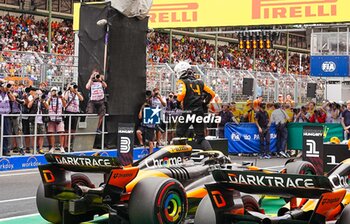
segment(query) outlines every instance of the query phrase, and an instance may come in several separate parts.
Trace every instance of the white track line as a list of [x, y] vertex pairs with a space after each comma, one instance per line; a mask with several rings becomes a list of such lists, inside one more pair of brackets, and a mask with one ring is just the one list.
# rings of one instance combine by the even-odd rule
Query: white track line
[[1, 203], [5, 203], [19, 201], [27, 200], [31, 200], [37, 198], [34, 196], [30, 197], [18, 198], [14, 199], [2, 200], [0, 201], [0, 205]]
[[13, 220], [18, 219], [30, 217], [37, 216], [39, 215], [39, 213], [35, 213], [33, 214], [25, 215], [12, 217], [6, 218], [4, 218], [0, 219], [0, 222]]
[[9, 177], [14, 176], [27, 175], [38, 174], [38, 172], [25, 172], [23, 173], [12, 173], [0, 174], [0, 177]]

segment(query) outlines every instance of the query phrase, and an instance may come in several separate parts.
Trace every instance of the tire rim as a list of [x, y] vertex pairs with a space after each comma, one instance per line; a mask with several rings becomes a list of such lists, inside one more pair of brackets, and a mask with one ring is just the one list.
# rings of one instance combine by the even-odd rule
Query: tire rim
[[183, 203], [182, 203], [180, 195], [176, 192], [172, 191], [168, 193], [165, 200], [164, 199], [163, 210], [164, 214], [167, 221], [167, 222], [172, 223], [176, 223], [181, 217], [182, 212], [183, 208]]

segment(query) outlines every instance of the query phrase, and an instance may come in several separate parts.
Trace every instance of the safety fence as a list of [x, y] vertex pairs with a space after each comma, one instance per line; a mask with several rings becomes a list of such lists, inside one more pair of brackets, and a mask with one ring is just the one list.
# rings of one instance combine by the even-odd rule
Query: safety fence
[[[324, 79], [307, 76], [300, 76], [288, 74], [281, 74], [269, 72], [261, 72], [244, 70], [240, 70], [220, 68], [212, 68], [200, 66], [192, 66], [192, 67], [198, 77], [200, 78], [218, 94], [223, 102], [240, 101], [245, 101], [249, 98], [254, 98], [261, 94], [266, 102], [270, 102], [277, 101], [279, 93], [285, 97], [287, 95], [291, 95], [295, 102], [301, 104], [309, 101], [312, 99], [307, 97], [307, 83], [317, 83], [316, 96], [316, 102], [322, 102], [325, 98], [326, 79]], [[175, 65], [167, 64], [151, 64], [147, 66], [147, 89], [159, 88], [163, 96], [167, 96], [171, 91], [176, 92], [176, 81], [178, 78], [173, 70]], [[243, 82], [244, 78], [249, 78], [253, 79], [253, 95], [243, 95]]]
[[78, 57], [72, 56], [34, 52], [10, 51], [0, 51], [0, 76], [18, 83], [29, 85], [37, 85], [42, 82], [47, 82], [50, 87], [55, 86], [63, 88], [67, 83], [77, 82], [78, 76]]
[[[321, 102], [325, 97], [326, 80], [307, 76], [302, 76], [287, 74], [281, 74], [269, 72], [264, 72], [218, 68], [212, 68], [199, 65], [191, 66], [198, 77], [204, 80], [219, 95], [223, 102], [240, 101], [245, 101], [249, 96], [254, 98], [258, 95], [262, 94], [265, 100], [269, 102], [276, 101], [279, 94], [287, 95], [290, 94], [296, 103], [304, 103], [311, 99], [307, 97], [307, 83], [317, 83], [316, 98], [317, 102]], [[54, 86], [60, 87], [63, 89], [66, 84], [73, 81], [77, 83], [78, 75], [78, 57], [54, 54], [31, 52], [9, 51], [0, 51], [0, 76], [18, 83], [31, 84], [37, 85], [42, 82], [47, 82], [49, 87]], [[176, 91], [176, 81], [178, 78], [173, 70], [175, 64], [147, 64], [147, 71], [146, 87], [150, 90], [156, 87], [160, 89], [163, 96]], [[254, 78], [253, 95], [245, 95], [242, 93], [243, 89], [243, 78]]]
[[[37, 124], [38, 117], [56, 117], [59, 115], [45, 114], [1, 114], [1, 118], [0, 137], [1, 141], [0, 146], [0, 157], [3, 157], [4, 140], [6, 137], [9, 143], [11, 142], [8, 140], [14, 138], [16, 142], [19, 137], [20, 141], [20, 148], [24, 149], [24, 138], [29, 137], [33, 139], [33, 155], [37, 154], [38, 137], [60, 136], [65, 135], [68, 139], [68, 152], [71, 152], [71, 143], [73, 142], [73, 138], [75, 138], [74, 141], [78, 141], [77, 136], [90, 136], [101, 135], [101, 150], [105, 149], [104, 148], [105, 136], [109, 132], [105, 132], [105, 118], [106, 114], [102, 120], [101, 131], [97, 131], [97, 125], [99, 117], [97, 114], [62, 114], [62, 117], [68, 118], [68, 127], [72, 127], [72, 117], [80, 117], [77, 124], [76, 131], [73, 132], [71, 128], [66, 129], [69, 131], [63, 133], [47, 133], [39, 134], [38, 131], [38, 122]], [[32, 134], [23, 134], [22, 125], [22, 120], [24, 117], [27, 118], [31, 117], [35, 117], [31, 125], [30, 129]], [[92, 137], [89, 142], [86, 138], [80, 139], [80, 148], [84, 151], [88, 150], [92, 150], [95, 138], [96, 137]], [[16, 117], [19, 126], [19, 130], [17, 134], [12, 134], [11, 125], [4, 125], [4, 122], [10, 122], [9, 118], [12, 119]], [[6, 118], [9, 121], [5, 121]], [[95, 122], [92, 121], [93, 118]], [[44, 123], [45, 127], [47, 125]], [[76, 151], [80, 150], [75, 149]]]

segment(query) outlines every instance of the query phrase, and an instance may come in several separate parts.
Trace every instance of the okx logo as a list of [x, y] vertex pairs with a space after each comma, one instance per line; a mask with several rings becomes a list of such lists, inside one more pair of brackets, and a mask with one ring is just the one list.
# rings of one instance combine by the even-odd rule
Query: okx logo
[[150, 107], [144, 108], [143, 113], [143, 123], [146, 124], [160, 124], [161, 122], [161, 109], [157, 106], [156, 108], [152, 108]]

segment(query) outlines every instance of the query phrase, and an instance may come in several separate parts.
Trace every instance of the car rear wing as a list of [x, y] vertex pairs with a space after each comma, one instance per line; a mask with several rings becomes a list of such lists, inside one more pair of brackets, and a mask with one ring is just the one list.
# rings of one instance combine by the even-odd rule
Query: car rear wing
[[94, 172], [109, 173], [113, 169], [122, 168], [122, 164], [120, 160], [116, 157], [92, 156], [67, 155], [57, 154], [45, 154], [45, 158], [48, 163], [64, 169], [68, 171], [81, 172]]
[[332, 185], [329, 179], [325, 176], [305, 175], [284, 174], [276, 173], [270, 173], [251, 171], [241, 171], [225, 170], [219, 169], [212, 172], [215, 181], [219, 184], [224, 184], [228, 188], [232, 188], [238, 191], [251, 194], [259, 194], [276, 196], [287, 197], [312, 198], [319, 198], [324, 193], [333, 191]]

